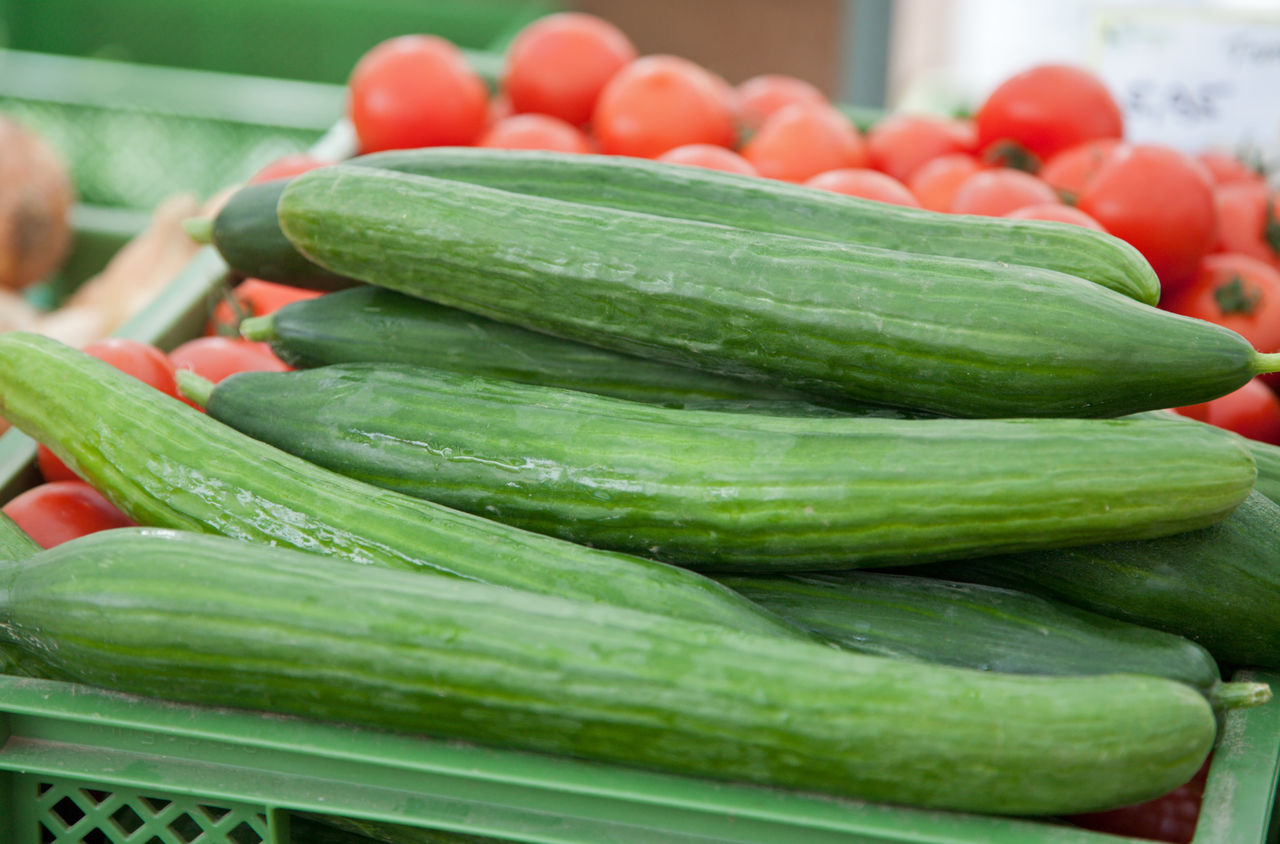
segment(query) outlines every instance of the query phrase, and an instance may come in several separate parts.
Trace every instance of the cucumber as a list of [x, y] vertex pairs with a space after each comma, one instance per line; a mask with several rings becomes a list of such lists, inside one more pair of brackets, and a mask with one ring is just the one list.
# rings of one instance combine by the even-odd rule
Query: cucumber
[[1255, 484], [1255, 489], [1273, 501], [1280, 501], [1280, 447], [1272, 444], [1246, 439], [1246, 446], [1254, 460], [1258, 472]]
[[351, 561], [470, 579], [719, 623], [785, 636], [803, 635], [721, 585], [693, 573], [653, 561], [585, 547], [528, 532], [357, 482], [258, 442], [90, 356], [48, 338], [22, 332], [0, 333], [0, 416], [50, 448], [79, 475], [140, 524], [222, 534], [247, 541], [288, 546], [339, 556]]
[[639, 401], [677, 405], [692, 400], [748, 399], [803, 400], [804, 396], [755, 382], [734, 379], [652, 361], [549, 336], [373, 286], [362, 286], [286, 305], [273, 313], [243, 321], [239, 329], [247, 339], [269, 342], [277, 355], [294, 367], [312, 367], [335, 363], [360, 362], [428, 363], [439, 369], [567, 388]]
[[29, 556], [41, 550], [41, 546], [24, 531], [5, 513], [0, 512], [0, 560], [16, 559]]
[[1021, 420], [806, 418], [674, 409], [584, 393], [397, 364], [343, 364], [284, 373], [242, 372], [213, 385], [182, 372], [184, 391], [212, 417], [254, 438], [348, 477], [573, 542], [642, 555], [699, 571], [806, 571], [921, 562], [993, 553], [997, 549], [1040, 548], [1183, 532], [1219, 520], [1249, 494], [1256, 471], [1238, 436], [1220, 429], [1165, 420], [1030, 419]]
[[1280, 355], [1258, 355], [1244, 338], [1224, 328], [1151, 308], [1079, 278], [1039, 269], [876, 250], [581, 205], [372, 168], [334, 165], [292, 179], [277, 208], [283, 230], [306, 255], [337, 272], [474, 313], [623, 352], [847, 400], [898, 405], [958, 416], [1108, 416], [1195, 403], [1228, 393], [1259, 373], [1280, 368]]
[[843, 648], [862, 653], [1006, 673], [1058, 675], [1129, 673], [1168, 677], [1199, 688], [1218, 709], [1257, 704], [1271, 699], [1267, 684], [1221, 683], [1218, 666], [1207, 650], [1185, 638], [1150, 629], [1010, 589], [929, 578], [906, 574], [853, 571], [768, 577], [722, 576], [718, 580], [746, 597]]
[[0, 577], [0, 629], [81, 682], [146, 696], [269, 711], [691, 775], [898, 804], [1004, 814], [1054, 814], [1110, 808], [1161, 795], [1192, 777], [1215, 739], [1215, 715], [1201, 694], [1183, 683], [1149, 676], [1118, 674], [1067, 678], [1006, 675], [860, 655], [817, 644], [455, 579], [433, 578], [212, 536], [136, 529], [83, 537], [11, 566]]
[[[1152, 268], [1136, 249], [1118, 238], [1061, 224], [945, 214], [885, 204], [775, 181], [632, 158], [534, 151], [469, 148], [438, 148], [386, 152], [350, 159], [351, 164], [442, 178], [534, 196], [836, 242], [945, 257], [960, 257], [1048, 268], [1085, 278], [1153, 306], [1160, 296], [1159, 282]], [[330, 289], [342, 277], [302, 259], [281, 233], [273, 212], [284, 183], [250, 187], [232, 197], [213, 221], [214, 241], [230, 263], [248, 275]]]
[[1016, 554], [922, 566], [912, 570], [913, 574], [1012, 588], [1148, 627], [1184, 636], [1204, 646], [1223, 666], [1280, 667], [1280, 545], [1280, 506], [1255, 491], [1227, 518], [1208, 528], [1151, 541], [1111, 543], [1042, 552]]

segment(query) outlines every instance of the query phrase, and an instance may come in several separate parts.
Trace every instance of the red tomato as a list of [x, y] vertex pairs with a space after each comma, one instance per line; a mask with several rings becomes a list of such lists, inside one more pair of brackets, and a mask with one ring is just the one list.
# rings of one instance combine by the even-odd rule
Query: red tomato
[[1060, 152], [1048, 160], [1038, 173], [1038, 177], [1056, 190], [1064, 201], [1074, 203], [1086, 184], [1099, 170], [1111, 151], [1122, 143], [1118, 138], [1104, 138], [1085, 142]]
[[771, 115], [741, 151], [763, 177], [800, 182], [827, 170], [867, 166], [867, 156], [865, 144], [858, 130], [844, 114], [829, 105], [792, 104]]
[[1170, 311], [1222, 325], [1242, 335], [1258, 350], [1265, 353], [1280, 351], [1280, 271], [1266, 263], [1250, 256], [1236, 253], [1216, 253], [1205, 257], [1194, 280], [1161, 303]]
[[844, 168], [823, 172], [809, 179], [804, 183], [806, 186], [871, 200], [913, 207], [920, 207], [918, 200], [901, 182], [882, 172], [866, 168]]
[[733, 110], [723, 80], [693, 62], [674, 56], [654, 55], [640, 58], [612, 77], [600, 94], [593, 117], [593, 131], [603, 153], [654, 158], [675, 147], [698, 142], [732, 148], [737, 137]]
[[[84, 352], [105, 362], [119, 370], [139, 379], [169, 396], [179, 397], [173, 368], [164, 352], [151, 345], [130, 339], [110, 337], [93, 342], [83, 348]], [[43, 478], [48, 481], [78, 480], [78, 476], [45, 446], [37, 445], [37, 466]]]
[[715, 170], [753, 176], [759, 175], [754, 167], [742, 156], [724, 147], [705, 144], [689, 144], [669, 150], [658, 157], [658, 161], [668, 163], [702, 167]]
[[245, 318], [269, 314], [290, 303], [317, 297], [320, 292], [253, 278], [248, 278], [241, 282], [215, 307], [205, 333], [211, 335], [238, 336], [238, 324]]
[[1218, 150], [1207, 150], [1194, 155], [1195, 159], [1206, 168], [1211, 178], [1216, 185], [1222, 185], [1242, 182], [1259, 183], [1264, 181], [1263, 176], [1257, 171], [1252, 169], [1237, 157]]
[[1008, 168], [993, 168], [974, 173], [962, 182], [956, 190], [950, 209], [952, 213], [1001, 216], [1011, 211], [1030, 205], [1055, 203], [1059, 201], [1053, 189], [1036, 177], [1024, 172]]
[[946, 212], [950, 210], [954, 196], [960, 185], [972, 175], [985, 169], [985, 165], [974, 156], [966, 153], [951, 153], [931, 160], [918, 167], [906, 184], [919, 201], [922, 207], [933, 211]]
[[[170, 352], [170, 358], [177, 370], [189, 370], [213, 383], [217, 383], [233, 374], [244, 371], [290, 371], [290, 367], [278, 358], [271, 350], [269, 344], [222, 336], [198, 337], [182, 344]], [[202, 409], [195, 403], [182, 396], [181, 400], [194, 408]]]
[[1007, 79], [992, 92], [979, 108], [975, 117], [979, 149], [989, 154], [997, 144], [1013, 144], [1043, 161], [1072, 146], [1096, 138], [1119, 138], [1123, 136], [1123, 117], [1118, 104], [1102, 82], [1090, 72], [1066, 65], [1046, 64], [1032, 68]]
[[829, 105], [829, 100], [819, 89], [804, 80], [784, 74], [764, 74], [747, 79], [738, 86], [735, 93], [739, 117], [745, 127], [753, 131], [759, 128], [765, 120], [783, 107], [796, 103], [805, 103], [813, 105]]
[[592, 151], [591, 145], [586, 135], [576, 127], [558, 118], [542, 114], [517, 114], [497, 121], [481, 136], [476, 145], [481, 147], [511, 149], [532, 149], [549, 150], [570, 153], [588, 153]]
[[613, 76], [637, 58], [637, 51], [625, 34], [611, 23], [590, 14], [566, 12], [543, 17], [526, 26], [515, 38], [507, 51], [501, 86], [515, 113], [535, 112], [556, 117], [575, 126], [582, 126], [590, 119], [601, 91]]
[[1077, 208], [1057, 202], [1031, 205], [1016, 209], [1003, 215], [1008, 218], [1019, 219], [1038, 220], [1068, 223], [1101, 232], [1105, 231], [1099, 223], [1087, 214]]
[[1068, 819], [1077, 826], [1113, 835], [1177, 844], [1190, 844], [1194, 836], [1206, 782], [1209, 764], [1208, 760], [1190, 781], [1162, 797], [1139, 804], [1110, 811], [1072, 816]]
[[317, 159], [307, 153], [300, 153], [279, 158], [265, 165], [248, 179], [248, 184], [257, 184], [278, 179], [288, 179], [330, 163]]
[[468, 65], [461, 51], [445, 39], [430, 35], [405, 35], [379, 43], [359, 59], [350, 77], [348, 110], [363, 152], [442, 145], [470, 145], [487, 125], [488, 93], [485, 84]]
[[1197, 419], [1257, 441], [1280, 445], [1280, 397], [1259, 378], [1254, 378], [1240, 388], [1229, 394], [1202, 404], [1176, 409], [1180, 414]]
[[973, 153], [976, 149], [976, 133], [972, 122], [926, 115], [899, 114], [892, 115], [877, 123], [867, 132], [866, 143], [870, 166], [886, 173], [901, 182], [905, 182], [923, 164], [942, 155], [960, 152]]
[[76, 479], [44, 483], [27, 490], [11, 500], [0, 509], [41, 546], [46, 549], [87, 534], [114, 528], [136, 526], [134, 522], [85, 482]]
[[1241, 181], [1218, 186], [1213, 192], [1218, 219], [1217, 240], [1214, 251], [1243, 253], [1280, 266], [1280, 192], [1273, 191], [1263, 182]]
[[1156, 272], [1167, 297], [1192, 280], [1198, 270], [1201, 258], [1210, 251], [1216, 240], [1216, 212], [1211, 183], [1203, 168], [1186, 155], [1171, 148], [1155, 145], [1120, 145], [1111, 152], [1102, 166], [1086, 184], [1079, 195], [1076, 205], [1098, 221], [1110, 233], [1127, 241], [1140, 251]]

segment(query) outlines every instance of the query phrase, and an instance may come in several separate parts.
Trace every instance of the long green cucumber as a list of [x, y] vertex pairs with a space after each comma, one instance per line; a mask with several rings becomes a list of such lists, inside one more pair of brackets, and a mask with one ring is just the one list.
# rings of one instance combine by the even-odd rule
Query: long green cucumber
[[147, 696], [271, 711], [698, 776], [908, 805], [1007, 814], [1056, 814], [1116, 807], [1162, 794], [1192, 777], [1215, 739], [1215, 715], [1201, 694], [1183, 683], [1147, 676], [1119, 674], [1063, 678], [996, 674], [861, 655], [807, 642], [453, 579], [425, 578], [395, 570], [354, 566], [317, 555], [199, 535], [137, 530], [129, 540], [118, 533], [85, 537], [14, 565], [0, 577], [0, 628], [82, 682]]
[[916, 574], [1017, 589], [1127, 621], [1184, 636], [1204, 646], [1222, 665], [1280, 668], [1280, 524], [1280, 505], [1255, 492], [1227, 518], [1208, 528], [1150, 541], [1113, 543], [927, 565], [911, 570]]
[[5, 513], [0, 512], [0, 560], [18, 559], [35, 553], [41, 550], [41, 546], [24, 531]]
[[[1060, 224], [944, 214], [879, 203], [779, 182], [634, 158], [474, 148], [437, 148], [379, 153], [349, 160], [352, 164], [443, 178], [527, 195], [836, 242], [945, 257], [969, 258], [1047, 268], [1082, 277], [1148, 304], [1156, 304], [1161, 290], [1155, 273], [1137, 250], [1118, 238]], [[281, 233], [273, 213], [284, 183], [248, 187], [232, 197], [213, 220], [213, 241], [231, 265], [249, 275], [328, 289], [343, 283], [342, 277], [304, 260]]]
[[1199, 688], [1218, 709], [1269, 701], [1271, 692], [1265, 684], [1221, 683], [1218, 666], [1207, 650], [1183, 637], [1143, 627], [1014, 590], [905, 574], [851, 571], [836, 573], [808, 573], [773, 577], [723, 576], [717, 579], [759, 604], [846, 649], [868, 654], [1008, 673], [1062, 675], [1133, 673], [1168, 677]]
[[222, 534], [249, 541], [295, 547], [366, 563], [483, 581], [538, 592], [546, 592], [784, 635], [799, 635], [794, 629], [722, 586], [694, 573], [649, 560], [585, 547], [525, 531], [351, 480], [254, 440], [82, 352], [37, 335], [13, 331], [0, 336], [0, 416], [44, 444], [139, 524]]
[[239, 326], [245, 338], [269, 342], [277, 355], [294, 367], [312, 367], [335, 363], [361, 362], [428, 363], [435, 368], [572, 389], [640, 401], [677, 404], [692, 400], [750, 399], [803, 399], [801, 395], [756, 382], [734, 379], [662, 363], [557, 338], [373, 286], [362, 286], [286, 305], [274, 313], [246, 320]]
[[1112, 416], [1203, 401], [1229, 392], [1261, 372], [1280, 368], [1280, 355], [1260, 355], [1240, 335], [1209, 323], [1160, 311], [1078, 278], [1046, 270], [881, 251], [551, 200], [444, 180], [336, 164], [292, 179], [277, 207], [283, 231], [306, 254], [332, 270], [402, 292], [552, 334], [658, 360], [856, 401], [906, 406], [958, 416]]
[[925, 561], [1182, 532], [1219, 520], [1249, 494], [1256, 470], [1237, 436], [1218, 429], [1165, 420], [804, 418], [667, 408], [569, 390], [463, 375], [403, 364], [341, 364], [285, 373], [242, 372], [213, 385], [184, 376], [184, 390], [214, 418], [250, 436], [354, 479], [574, 542], [647, 556], [699, 571], [809, 571]]

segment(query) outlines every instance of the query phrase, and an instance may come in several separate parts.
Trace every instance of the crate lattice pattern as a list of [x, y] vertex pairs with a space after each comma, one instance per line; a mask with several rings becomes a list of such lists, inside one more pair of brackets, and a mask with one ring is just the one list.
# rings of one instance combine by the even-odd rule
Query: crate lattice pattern
[[195, 798], [165, 795], [118, 788], [108, 791], [69, 782], [34, 777], [30, 782], [36, 793], [34, 802], [39, 836], [29, 844], [265, 844], [268, 840], [268, 821], [261, 807], [205, 803]]

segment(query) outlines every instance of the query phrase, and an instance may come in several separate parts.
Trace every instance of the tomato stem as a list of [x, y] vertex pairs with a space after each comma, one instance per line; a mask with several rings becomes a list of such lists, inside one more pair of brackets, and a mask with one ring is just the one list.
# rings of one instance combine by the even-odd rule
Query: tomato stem
[[206, 405], [214, 388], [214, 383], [190, 370], [186, 369], [179, 369], [176, 373], [176, 380], [180, 393], [185, 397], [201, 407]]
[[1249, 286], [1241, 275], [1233, 274], [1228, 281], [1216, 287], [1213, 292], [1214, 301], [1222, 314], [1252, 314], [1262, 299], [1262, 291], [1256, 287]]

